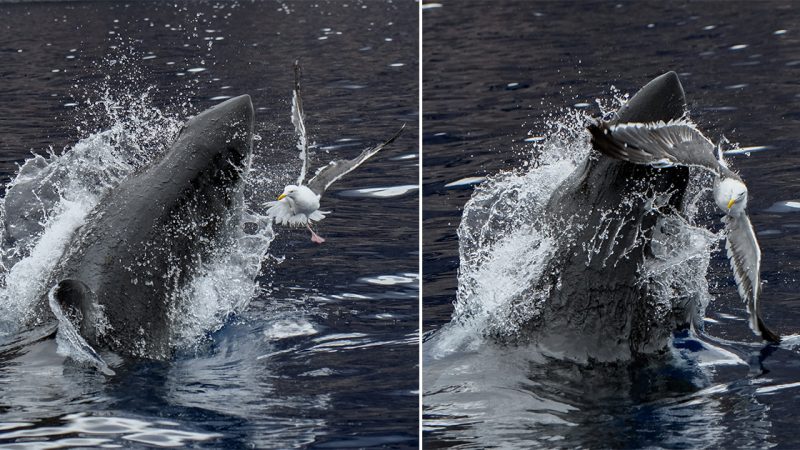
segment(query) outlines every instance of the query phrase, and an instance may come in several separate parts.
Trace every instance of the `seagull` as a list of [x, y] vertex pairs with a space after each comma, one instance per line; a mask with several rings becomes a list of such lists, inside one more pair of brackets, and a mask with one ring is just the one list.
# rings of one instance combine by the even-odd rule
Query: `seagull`
[[305, 125], [305, 116], [300, 95], [299, 74], [299, 62], [294, 63], [295, 81], [292, 100], [292, 120], [298, 139], [297, 147], [300, 152], [302, 163], [301, 171], [296, 184], [287, 185], [275, 201], [268, 202], [267, 216], [279, 224], [294, 227], [305, 226], [311, 233], [311, 241], [318, 244], [324, 243], [325, 239], [318, 235], [311, 227], [311, 222], [316, 222], [325, 218], [330, 211], [320, 211], [320, 201], [324, 192], [335, 182], [358, 167], [382, 149], [396, 140], [405, 128], [405, 124], [388, 140], [376, 146], [365, 149], [362, 153], [352, 160], [335, 160], [320, 168], [308, 182], [304, 183], [308, 170], [309, 163], [308, 148], [308, 142]]
[[726, 250], [740, 296], [747, 306], [750, 328], [768, 342], [779, 343], [781, 338], [767, 327], [760, 316], [759, 303], [761, 292], [760, 266], [761, 262], [761, 252], [750, 220], [745, 211], [748, 199], [748, 190], [740, 176], [729, 168], [723, 157], [720, 145], [715, 145], [698, 130], [694, 124], [684, 118], [666, 122], [634, 123], [595, 122], [588, 127], [595, 148], [605, 155], [616, 159], [659, 168], [678, 166], [700, 167], [714, 174], [713, 196], [716, 205], [726, 215], [722, 218], [727, 230]]

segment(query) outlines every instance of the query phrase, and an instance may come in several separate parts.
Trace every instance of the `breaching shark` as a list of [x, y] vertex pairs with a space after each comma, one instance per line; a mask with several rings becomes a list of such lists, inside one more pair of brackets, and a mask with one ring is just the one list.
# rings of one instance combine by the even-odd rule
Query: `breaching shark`
[[[250, 96], [242, 95], [212, 107], [187, 121], [173, 144], [159, 159], [126, 178], [109, 192], [88, 215], [84, 225], [77, 229], [44, 286], [30, 326], [54, 326], [57, 308], [72, 323], [83, 339], [94, 348], [107, 349], [124, 356], [164, 359], [172, 355], [170, 316], [181, 291], [197, 268], [229, 234], [235, 224], [233, 212], [240, 199], [242, 176], [252, 152], [254, 112]], [[17, 186], [17, 197], [24, 197], [24, 186]], [[6, 215], [14, 214], [14, 205], [7, 205]]]
[[[530, 338], [547, 351], [602, 361], [624, 360], [666, 351], [674, 330], [701, 327], [702, 300], [696, 293], [664, 288], [664, 280], [649, 279], [642, 271], [646, 264], [658, 260], [659, 246], [677, 238], [686, 216], [685, 196], [689, 181], [689, 164], [678, 161], [666, 165], [671, 149], [685, 147], [690, 140], [703, 143], [695, 145], [697, 152], [714, 160], [709, 142], [691, 125], [681, 129], [681, 136], [669, 134], [673, 124], [663, 130], [662, 125], [681, 123], [687, 113], [684, 91], [676, 72], [668, 72], [650, 81], [606, 121], [595, 121], [590, 127], [594, 152], [556, 188], [545, 209], [547, 216], [559, 231], [558, 244], [539, 281], [517, 300], [524, 303], [529, 295], [547, 296], [539, 314], [524, 326]], [[766, 327], [757, 312], [757, 295], [761, 292], [756, 267], [750, 267], [751, 262], [761, 259], [756, 245], [743, 247], [747, 232], [734, 230], [729, 238], [729, 250], [737, 282], [749, 307], [753, 329], [769, 341], [776, 342], [780, 339]], [[631, 127], [649, 131], [656, 137], [636, 140], [628, 136]], [[708, 170], [719, 170], [715, 161]], [[640, 158], [634, 161], [632, 155], [635, 150]], [[726, 204], [730, 210], [735, 199]], [[626, 124], [648, 124], [640, 127]]]

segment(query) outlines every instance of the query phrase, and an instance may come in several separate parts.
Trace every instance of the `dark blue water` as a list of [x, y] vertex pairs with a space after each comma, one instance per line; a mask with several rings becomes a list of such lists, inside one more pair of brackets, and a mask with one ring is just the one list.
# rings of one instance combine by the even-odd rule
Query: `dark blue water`
[[[460, 264], [457, 228], [474, 188], [446, 185], [470, 177], [482, 177], [508, 171], [527, 175], [536, 159], [535, 143], [552, 134], [554, 125], [570, 126], [564, 108], [600, 115], [595, 99], [612, 100], [615, 88], [630, 95], [655, 76], [672, 69], [680, 74], [692, 119], [715, 141], [723, 135], [741, 147], [758, 147], [755, 152], [728, 156], [749, 187], [749, 212], [763, 252], [762, 273], [764, 283], [761, 309], [766, 321], [783, 335], [796, 335], [800, 318], [798, 233], [800, 229], [800, 210], [796, 209], [800, 130], [800, 28], [800, 12], [792, 2], [503, 2], [446, 2], [423, 10], [423, 149], [424, 430], [426, 447], [495, 448], [795, 448], [800, 445], [795, 409], [800, 391], [796, 338], [789, 338], [781, 348], [764, 351], [747, 327], [744, 307], [737, 295], [723, 251], [711, 253], [708, 294], [714, 299], [706, 311], [705, 335], [727, 340], [723, 343], [679, 334], [668, 357], [636, 364], [584, 365], [549, 359], [526, 349], [483, 342], [473, 346], [460, 345], [466, 337], [445, 326], [452, 319]], [[717, 218], [708, 215], [700, 224], [718, 230]], [[510, 283], [496, 273], [496, 283]]]
[[[60, 356], [53, 338], [15, 346], [0, 355], [0, 445], [14, 448], [119, 447], [289, 448], [416, 447], [418, 432], [418, 380], [417, 73], [417, 5], [412, 2], [129, 2], [3, 3], [0, 7], [0, 174], [4, 183], [14, 178], [18, 164], [33, 153], [69, 153], [82, 140], [120, 123], [143, 135], [165, 122], [155, 111], [177, 122], [230, 96], [249, 93], [256, 109], [256, 139], [248, 202], [257, 211], [296, 178], [300, 168], [290, 116], [293, 61], [302, 63], [304, 97], [314, 168], [336, 157], [349, 157], [391, 136], [405, 122], [407, 129], [400, 139], [360, 169], [333, 186], [323, 200], [323, 209], [334, 211], [316, 230], [328, 240], [321, 247], [311, 243], [307, 232], [279, 229], [262, 263], [257, 294], [199, 342], [167, 361], [125, 360], [104, 354], [116, 374], [110, 377]], [[113, 114], [106, 114], [98, 101], [112, 96]], [[156, 133], [149, 141], [157, 148], [164, 139]], [[21, 337], [4, 335], [2, 345]], [[201, 294], [196, 305], [208, 306]]]

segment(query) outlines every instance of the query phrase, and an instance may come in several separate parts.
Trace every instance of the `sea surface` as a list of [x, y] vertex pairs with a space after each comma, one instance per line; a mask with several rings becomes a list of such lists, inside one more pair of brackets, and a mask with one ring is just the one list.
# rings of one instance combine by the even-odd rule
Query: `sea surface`
[[[444, 1], [423, 5], [423, 318], [424, 440], [426, 448], [795, 448], [800, 445], [796, 407], [800, 398], [800, 354], [796, 348], [800, 324], [800, 151], [797, 144], [800, 133], [800, 8], [790, 1], [676, 2]], [[714, 142], [727, 137], [728, 160], [748, 184], [748, 209], [762, 249], [762, 313], [767, 324], [786, 337], [780, 347], [765, 348], [746, 326], [747, 313], [737, 293], [720, 238], [720, 223], [712, 208], [702, 208], [696, 219], [713, 243], [695, 256], [707, 266], [707, 285], [695, 293], [709, 300], [702, 335], [677, 333], [666, 357], [636, 363], [600, 364], [571, 362], [542, 355], [524, 346], [500, 345], [482, 337], [487, 328], [473, 322], [451, 323], [456, 310], [483, 308], [503, 318], [503, 294], [525, 280], [516, 276], [538, 256], [511, 245], [500, 254], [459, 240], [459, 224], [473, 192], [511, 191], [521, 199], [539, 197], [564, 176], [551, 168], [578, 154], [588, 154], [588, 137], [579, 137], [585, 119], [613, 110], [649, 80], [672, 69], [680, 75], [691, 118]], [[476, 271], [459, 257], [459, 244], [465, 254], [488, 250], [495, 270]], [[483, 286], [482, 295], [459, 295], [459, 278]], [[520, 228], [507, 227], [515, 237]]]
[[[300, 165], [291, 118], [292, 64], [299, 59], [313, 170], [335, 158], [352, 158], [365, 148], [385, 140], [406, 123], [404, 135], [358, 170], [335, 184], [323, 198], [322, 209], [332, 212], [316, 229], [328, 242], [313, 244], [306, 230], [263, 227], [228, 250], [229, 259], [208, 262], [209, 270], [194, 277], [187, 295], [197, 314], [178, 327], [182, 340], [174, 358], [167, 361], [124, 359], [101, 352], [114, 376], [66, 358], [56, 341], [8, 332], [17, 316], [6, 314], [0, 327], [0, 442], [2, 448], [153, 448], [403, 448], [416, 447], [418, 436], [418, 51], [417, 4], [410, 1], [351, 1], [163, 2], [1, 2], [0, 9], [0, 180], [4, 186], [16, 178], [19, 164], [39, 154], [69, 180], [59, 207], [52, 209], [43, 233], [32, 241], [64, 243], [85, 214], [65, 225], [64, 214], [102, 202], [103, 191], [136, 170], [137, 165], [163, 152], [188, 117], [233, 96], [250, 93], [256, 110], [254, 157], [244, 187], [246, 214], [263, 217], [265, 206], [299, 175]], [[13, 294], [42, 278], [54, 257], [43, 243], [19, 266], [4, 269], [0, 296], [7, 306], [25, 300]]]

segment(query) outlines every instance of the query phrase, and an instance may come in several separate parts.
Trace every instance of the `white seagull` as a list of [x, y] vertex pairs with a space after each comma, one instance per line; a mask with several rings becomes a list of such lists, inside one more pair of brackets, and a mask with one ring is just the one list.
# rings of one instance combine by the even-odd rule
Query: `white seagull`
[[300, 151], [300, 157], [302, 161], [302, 168], [296, 185], [292, 184], [285, 187], [283, 193], [279, 195], [276, 201], [267, 202], [267, 215], [279, 224], [294, 227], [305, 226], [311, 233], [311, 241], [320, 244], [326, 241], [311, 228], [311, 222], [316, 222], [325, 218], [330, 212], [320, 210], [320, 200], [323, 193], [336, 181], [355, 169], [379, 151], [394, 141], [404, 131], [405, 123], [397, 133], [388, 140], [374, 147], [368, 148], [355, 158], [351, 160], [334, 160], [318, 170], [314, 176], [304, 184], [309, 165], [308, 146], [305, 124], [305, 117], [300, 95], [299, 76], [299, 64], [295, 61], [295, 83], [292, 102], [292, 119], [298, 138], [297, 146]]
[[713, 191], [715, 203], [725, 215], [723, 219], [726, 225], [727, 234], [726, 249], [740, 296], [746, 304], [749, 315], [749, 327], [765, 340], [774, 343], [780, 342], [780, 337], [768, 328], [760, 318], [759, 301], [761, 290], [760, 270], [761, 252], [752, 225], [745, 211], [748, 198], [747, 188], [742, 179], [728, 167], [723, 158], [721, 148], [710, 141], [689, 120], [680, 119], [667, 122], [641, 123], [627, 123], [599, 122], [589, 126], [594, 147], [606, 155], [619, 160], [661, 168], [675, 166], [695, 166], [711, 171], [715, 176]]

